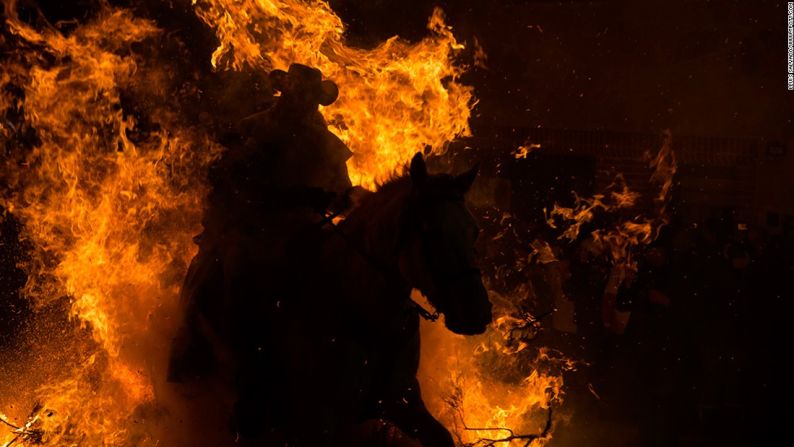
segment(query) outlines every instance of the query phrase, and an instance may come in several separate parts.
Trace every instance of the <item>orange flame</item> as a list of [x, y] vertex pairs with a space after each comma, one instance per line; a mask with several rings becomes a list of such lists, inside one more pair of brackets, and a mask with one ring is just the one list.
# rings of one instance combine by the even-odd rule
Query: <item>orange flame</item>
[[301, 63], [316, 67], [340, 85], [340, 97], [336, 102], [322, 110], [331, 130], [349, 146], [354, 154], [347, 165], [353, 182], [369, 188], [391, 176], [417, 152], [428, 146], [440, 154], [450, 140], [470, 134], [468, 122], [473, 104], [472, 89], [457, 82], [464, 69], [453, 63], [454, 56], [463, 48], [445, 23], [440, 9], [435, 10], [427, 25], [432, 35], [413, 45], [394, 36], [374, 49], [364, 50], [347, 46], [344, 41], [345, 27], [325, 0], [193, 0], [198, 15], [217, 32], [221, 44], [213, 54], [212, 63], [216, 68], [239, 69], [247, 67], [264, 70], [285, 69], [292, 63]]
[[[624, 264], [633, 269], [632, 247], [649, 244], [657, 238], [662, 227], [668, 222], [667, 207], [671, 195], [674, 176], [676, 172], [676, 161], [672, 146], [672, 138], [669, 131], [665, 131], [663, 145], [654, 157], [646, 154], [650, 161], [649, 166], [654, 169], [649, 180], [660, 185], [660, 191], [654, 199], [657, 208], [654, 216], [638, 216], [633, 219], [624, 220], [610, 228], [600, 228], [592, 231], [591, 235], [596, 243], [607, 250], [615, 264]], [[594, 220], [596, 212], [613, 213], [634, 207], [641, 195], [629, 189], [622, 175], [618, 174], [612, 184], [607, 187], [608, 195], [596, 194], [589, 198], [580, 197], [574, 192], [575, 203], [573, 207], [565, 207], [555, 204], [549, 213], [545, 209], [547, 224], [553, 228], [558, 228], [561, 221], [563, 230], [559, 238], [573, 241], [579, 237], [582, 226]]]
[[535, 151], [541, 148], [541, 145], [537, 143], [526, 143], [520, 146], [512, 153], [516, 159], [526, 159], [530, 153]]
[[[494, 322], [482, 336], [465, 337], [451, 333], [439, 323], [422, 322], [422, 349], [419, 375], [423, 397], [429, 409], [455, 436], [459, 445], [475, 447], [489, 445], [486, 440], [505, 440], [495, 445], [527, 445], [528, 438], [506, 439], [514, 435], [538, 435], [529, 445], [540, 446], [551, 440], [550, 407], [560, 407], [563, 395], [563, 373], [575, 369], [575, 363], [558, 352], [545, 348], [533, 349], [522, 333], [524, 329], [532, 331], [526, 320], [511, 315], [514, 310], [507, 306], [496, 306]], [[491, 300], [498, 305], [505, 300]]]
[[[177, 89], [166, 65], [153, 66], [136, 54], [135, 45], [154, 45], [161, 33], [152, 22], [135, 17], [127, 10], [106, 7], [97, 17], [64, 33], [49, 25], [34, 27], [17, 18], [14, 0], [5, 0], [6, 26], [16, 41], [16, 52], [0, 71], [0, 109], [24, 111], [24, 126], [35, 131], [36, 143], [3, 161], [0, 175], [9, 187], [0, 203], [22, 223], [31, 252], [25, 266], [29, 279], [23, 292], [42, 308], [68, 297], [71, 317], [83, 328], [59, 327], [71, 342], [39, 349], [68, 352], [69, 362], [38, 355], [22, 370], [35, 372], [25, 379], [18, 373], [15, 393], [0, 394], [0, 407], [15, 409], [9, 418], [22, 422], [37, 399], [46, 406], [28, 420], [44, 433], [47, 445], [157, 445], [169, 438], [157, 424], [164, 418], [162, 407], [165, 347], [172, 333], [177, 294], [188, 263], [195, 251], [191, 237], [199, 231], [206, 168], [222, 149], [163, 98]], [[468, 120], [474, 103], [471, 88], [457, 83], [463, 68], [452, 61], [462, 48], [437, 9], [429, 21], [431, 36], [413, 45], [394, 37], [372, 50], [351, 49], [343, 41], [344, 26], [324, 0], [193, 0], [196, 13], [216, 31], [220, 42], [211, 59], [215, 68], [268, 70], [299, 62], [315, 66], [339, 84], [342, 95], [336, 103], [322, 110], [331, 128], [356, 153], [348, 165], [354, 181], [368, 187], [389, 176], [414, 154], [428, 146], [439, 153], [451, 139], [469, 134]], [[535, 430], [538, 411], [560, 396], [560, 375], [524, 368], [520, 379], [492, 378], [489, 372], [500, 366], [506, 371], [523, 357], [496, 349], [496, 342], [463, 340], [445, 331], [435, 343], [424, 343], [426, 349], [445, 349], [457, 372], [455, 382], [448, 382], [448, 369], [428, 400], [436, 403], [451, 390], [459, 395], [460, 411], [444, 419], [444, 404], [433, 407], [462, 441], [503, 433], [502, 428]], [[147, 102], [146, 124], [123, 108], [122, 91]], [[0, 136], [9, 141], [22, 131], [3, 125]], [[468, 432], [462, 424], [497, 429]], [[486, 337], [504, 337], [497, 324]], [[18, 98], [8, 93], [12, 84], [24, 92]], [[507, 399], [494, 400], [494, 391]]]
[[650, 153], [646, 153], [646, 157], [649, 161], [649, 167], [653, 168], [653, 173], [650, 179], [652, 183], [660, 184], [660, 189], [655, 201], [659, 207], [659, 215], [666, 219], [666, 208], [671, 196], [674, 177], [677, 171], [677, 164], [675, 154], [672, 147], [672, 136], [670, 130], [665, 130], [664, 135], [664, 141], [662, 146], [654, 158]]
[[[155, 110], [150, 118], [162, 129], [131, 137], [140, 130], [134, 117], [123, 112], [121, 90], [149, 99], [163, 93], [162, 75], [146, 72], [131, 49], [134, 44], [153, 40], [159, 32], [152, 22], [136, 18], [126, 10], [105, 10], [67, 35], [54, 28], [37, 29], [18, 19], [12, 2], [6, 2], [6, 25], [21, 47], [16, 64], [3, 72], [3, 82], [24, 88], [24, 100], [3, 102], [5, 106], [24, 110], [25, 124], [34, 129], [38, 142], [27, 152], [5, 160], [2, 172], [9, 185], [10, 196], [2, 203], [24, 226], [24, 236], [33, 248], [25, 267], [29, 279], [22, 292], [42, 308], [68, 295], [71, 315], [89, 331], [94, 344], [79, 342], [80, 332], [75, 332], [75, 345], [58, 347], [76, 356], [76, 365], [68, 371], [26, 385], [37, 386], [36, 397], [46, 404], [49, 416], [39, 419], [49, 445], [117, 445], [132, 437], [131, 411], [154, 397], [151, 361], [146, 356], [163, 349], [152, 346], [151, 323], [160, 306], [173, 306], [183, 273], [194, 251], [191, 235], [199, 231], [204, 169], [220, 149], [198, 132]], [[5, 396], [0, 403], [22, 409], [33, 407]], [[40, 368], [59, 368], [42, 357]]]

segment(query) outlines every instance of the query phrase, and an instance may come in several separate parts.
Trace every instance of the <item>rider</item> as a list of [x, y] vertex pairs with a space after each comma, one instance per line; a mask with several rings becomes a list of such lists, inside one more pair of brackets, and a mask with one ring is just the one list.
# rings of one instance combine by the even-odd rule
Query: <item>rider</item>
[[185, 321], [172, 346], [169, 379], [179, 381], [205, 375], [217, 367], [217, 352], [213, 356], [210, 340], [220, 338], [206, 334], [208, 326], [229, 341], [236, 356], [256, 345], [261, 334], [255, 331], [272, 312], [271, 300], [260, 297], [275, 295], [274, 291], [290, 272], [283, 261], [293, 248], [294, 239], [311, 240], [297, 235], [316, 234], [326, 210], [341, 211], [348, 206], [351, 184], [345, 163], [353, 154], [340, 139], [330, 132], [319, 110], [319, 105], [329, 106], [338, 97], [338, 88], [331, 80], [323, 80], [320, 70], [294, 63], [288, 71], [274, 70], [270, 75], [272, 86], [280, 93], [274, 106], [242, 120], [239, 126], [238, 139], [210, 169], [211, 190], [203, 218], [204, 231], [196, 238], [201, 249], [191, 264], [181, 292], [186, 314]]
[[[278, 69], [271, 72], [270, 79], [274, 87], [280, 94], [274, 107], [245, 118], [240, 125], [240, 132], [245, 140], [244, 149], [240, 154], [248, 161], [262, 161], [262, 165], [254, 166], [257, 175], [268, 183], [270, 191], [281, 194], [286, 206], [290, 208], [306, 206], [322, 208], [323, 200], [342, 199], [352, 186], [345, 163], [353, 154], [340, 139], [328, 130], [326, 122], [318, 109], [319, 105], [328, 106], [338, 98], [338, 88], [331, 80], [323, 80], [319, 70], [300, 64], [292, 64], [287, 72]], [[262, 176], [263, 167], [268, 174]]]

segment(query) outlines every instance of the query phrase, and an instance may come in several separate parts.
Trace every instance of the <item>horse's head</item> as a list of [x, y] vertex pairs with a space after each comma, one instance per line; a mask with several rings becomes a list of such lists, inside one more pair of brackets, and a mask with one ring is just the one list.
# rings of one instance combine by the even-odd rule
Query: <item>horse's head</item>
[[475, 263], [475, 243], [479, 233], [479, 227], [464, 202], [464, 194], [471, 186], [477, 174], [477, 167], [459, 176], [441, 175], [429, 175], [422, 154], [415, 154], [410, 167], [411, 191], [402, 217], [399, 256], [400, 273], [414, 288], [419, 289], [445, 318], [447, 328], [458, 334], [470, 335], [482, 333], [492, 320], [491, 304], [481, 280], [480, 272]]

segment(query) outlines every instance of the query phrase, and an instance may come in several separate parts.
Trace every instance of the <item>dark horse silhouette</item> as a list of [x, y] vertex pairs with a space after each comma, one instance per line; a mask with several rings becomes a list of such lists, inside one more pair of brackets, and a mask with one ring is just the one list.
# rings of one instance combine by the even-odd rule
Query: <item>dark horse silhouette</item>
[[364, 198], [338, 226], [325, 225], [325, 231], [304, 232], [289, 243], [277, 266], [266, 266], [278, 273], [265, 275], [256, 273], [261, 266], [249, 266], [250, 276], [238, 283], [234, 293], [226, 293], [228, 303], [222, 316], [217, 307], [189, 306], [188, 314], [201, 321], [196, 325], [207, 339], [223, 340], [235, 361], [237, 400], [233, 418], [236, 431], [245, 438], [261, 439], [256, 445], [353, 445], [344, 429], [365, 420], [385, 420], [426, 447], [454, 447], [451, 435], [425, 408], [416, 377], [419, 360], [419, 310], [410, 297], [412, 289], [419, 289], [443, 317], [448, 330], [465, 335], [482, 333], [492, 320], [491, 305], [475, 264], [474, 244], [480, 230], [463, 200], [476, 175], [476, 168], [458, 176], [428, 174], [422, 155], [417, 153], [410, 164], [410, 175], [392, 180]]

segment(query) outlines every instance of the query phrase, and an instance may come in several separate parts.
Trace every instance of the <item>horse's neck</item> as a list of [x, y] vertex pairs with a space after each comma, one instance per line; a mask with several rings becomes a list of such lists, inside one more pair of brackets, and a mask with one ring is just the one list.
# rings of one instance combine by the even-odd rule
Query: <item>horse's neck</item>
[[[410, 285], [400, 277], [397, 248], [403, 210], [408, 196], [404, 189], [393, 189], [386, 192], [380, 191], [373, 194], [384, 194], [379, 197], [370, 197], [373, 201], [359, 206], [339, 226], [344, 236], [337, 235], [331, 248], [330, 258], [336, 272], [333, 276], [339, 297], [351, 314], [355, 315], [366, 329], [360, 333], [368, 339], [367, 343], [394, 343], [398, 340], [410, 340], [418, 327], [418, 315], [410, 312]], [[390, 185], [394, 188], [402, 188], [403, 185]]]
[[379, 295], [376, 299], [387, 299], [394, 300], [403, 295], [407, 298], [410, 290], [400, 276], [396, 246], [399, 235], [401, 214], [406, 198], [406, 194], [396, 194], [388, 200], [378, 202], [376, 206], [368, 206], [354, 210], [347, 219], [341, 223], [340, 229], [348, 239], [347, 245], [348, 258], [352, 265], [347, 266], [348, 269], [358, 269], [361, 285], [371, 293]]

